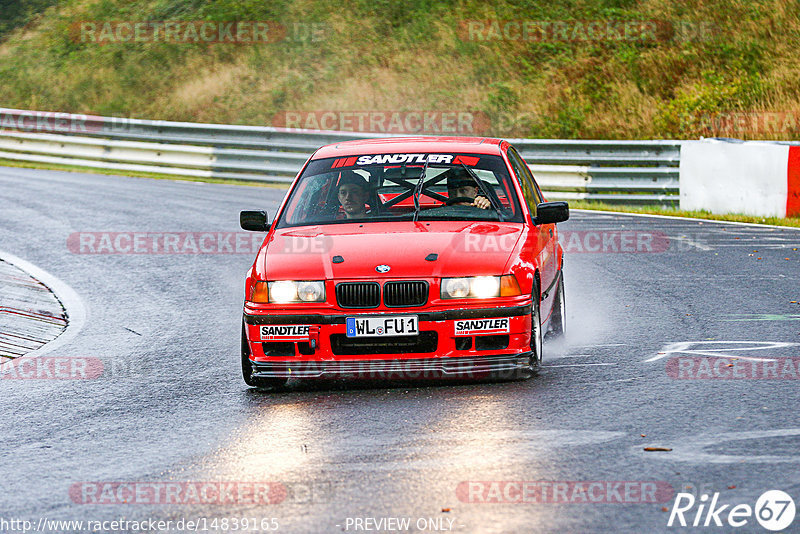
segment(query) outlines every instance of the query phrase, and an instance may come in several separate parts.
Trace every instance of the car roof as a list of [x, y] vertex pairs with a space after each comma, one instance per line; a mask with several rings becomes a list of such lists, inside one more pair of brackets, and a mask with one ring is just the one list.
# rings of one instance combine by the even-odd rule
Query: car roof
[[355, 155], [404, 153], [466, 153], [500, 155], [501, 140], [493, 138], [467, 137], [403, 137], [368, 139], [341, 142], [321, 147], [311, 159], [317, 159]]

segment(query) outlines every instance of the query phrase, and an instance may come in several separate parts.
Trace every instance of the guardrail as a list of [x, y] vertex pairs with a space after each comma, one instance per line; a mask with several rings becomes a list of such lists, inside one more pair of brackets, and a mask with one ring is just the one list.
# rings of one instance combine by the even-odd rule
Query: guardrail
[[[377, 134], [143, 120], [30, 111], [0, 108], [0, 159], [56, 164], [129, 172], [133, 171], [185, 176], [289, 183], [309, 156], [321, 145], [356, 139], [388, 137]], [[680, 141], [597, 141], [522, 139], [509, 139], [527, 161], [548, 199], [584, 199], [627, 204], [677, 204], [679, 200]]]

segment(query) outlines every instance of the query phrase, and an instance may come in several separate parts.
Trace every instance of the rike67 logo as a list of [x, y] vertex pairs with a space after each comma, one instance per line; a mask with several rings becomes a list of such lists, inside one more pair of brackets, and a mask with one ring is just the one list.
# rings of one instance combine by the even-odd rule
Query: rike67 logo
[[718, 504], [720, 493], [716, 491], [711, 498], [710, 503], [708, 494], [702, 494], [697, 500], [692, 493], [678, 493], [669, 516], [667, 526], [682, 526], [705, 527], [712, 526], [723, 527], [725, 522], [729, 527], [738, 527], [749, 526], [748, 532], [752, 532], [754, 526], [753, 517], [760, 526], [770, 531], [783, 531], [791, 525], [795, 517], [796, 511], [795, 504], [791, 496], [781, 490], [770, 490], [763, 493], [756, 501], [754, 507], [747, 503], [731, 504]]

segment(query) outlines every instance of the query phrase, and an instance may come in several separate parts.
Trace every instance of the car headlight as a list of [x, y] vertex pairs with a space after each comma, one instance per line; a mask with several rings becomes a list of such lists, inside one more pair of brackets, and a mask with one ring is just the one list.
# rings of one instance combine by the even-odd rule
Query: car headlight
[[499, 296], [500, 282], [499, 277], [491, 276], [482, 276], [480, 277], [476, 277], [472, 279], [471, 288], [471, 293], [477, 298], [487, 298]]
[[325, 302], [325, 290], [324, 281], [273, 281], [271, 282], [257, 282], [254, 287], [252, 300], [255, 302], [284, 303]]
[[448, 278], [442, 279], [441, 292], [441, 298], [465, 298], [469, 296], [471, 287], [470, 280], [469, 278]]
[[502, 276], [486, 276], [455, 278], [443, 278], [441, 285], [441, 299], [469, 298], [487, 298], [511, 296], [517, 296], [521, 294], [518, 282], [513, 275], [506, 275]]

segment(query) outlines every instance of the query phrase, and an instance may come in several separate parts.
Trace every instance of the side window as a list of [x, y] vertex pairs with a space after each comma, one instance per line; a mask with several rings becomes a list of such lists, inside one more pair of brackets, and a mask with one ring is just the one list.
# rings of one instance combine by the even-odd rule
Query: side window
[[522, 163], [524, 171], [526, 176], [530, 181], [535, 195], [537, 199], [537, 204], [545, 201], [541, 193], [541, 190], [536, 181], [530, 169], [521, 156], [517, 153], [517, 157], [518, 157]]
[[525, 200], [531, 212], [531, 216], [535, 218], [537, 205], [542, 201], [537, 188], [533, 180], [532, 174], [527, 166], [518, 154], [515, 149], [511, 148], [508, 151], [509, 160], [515, 173], [519, 178]]

